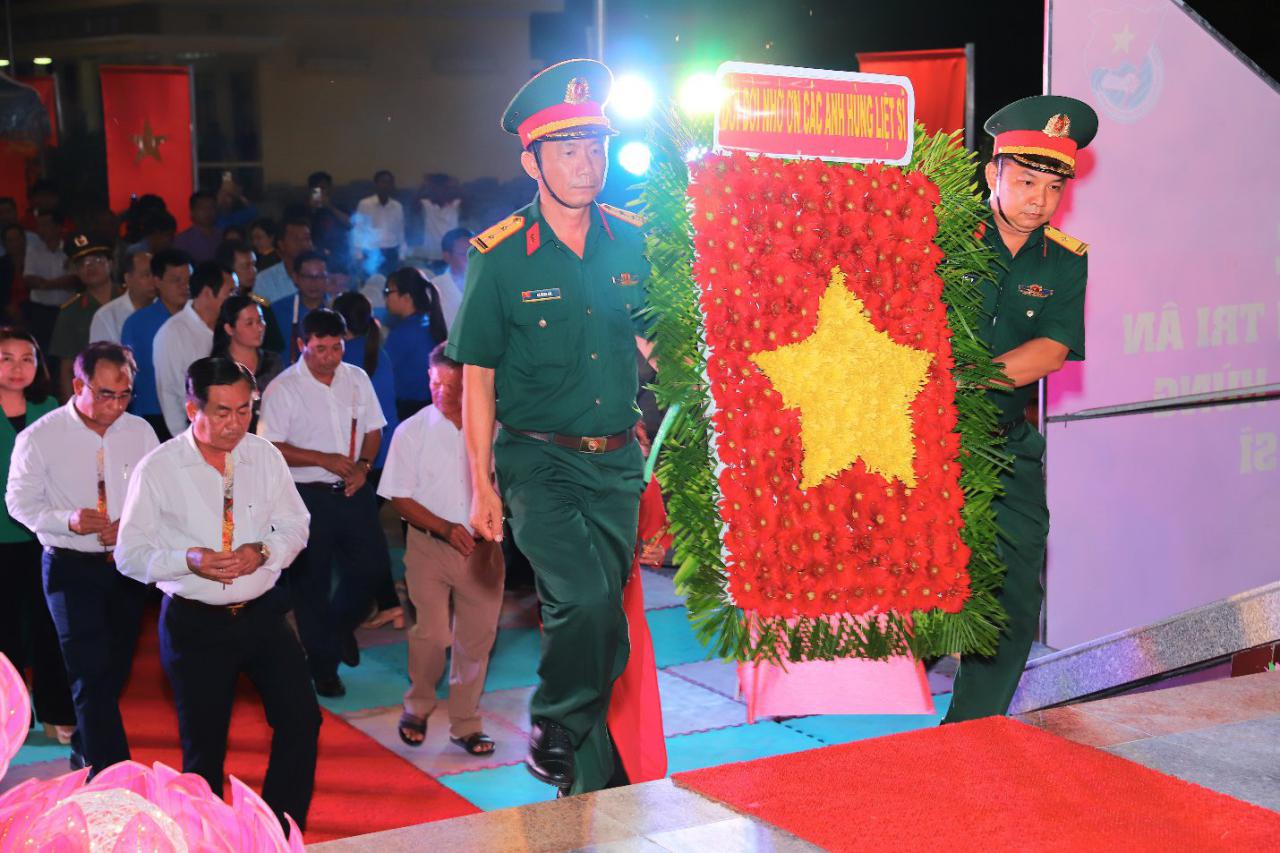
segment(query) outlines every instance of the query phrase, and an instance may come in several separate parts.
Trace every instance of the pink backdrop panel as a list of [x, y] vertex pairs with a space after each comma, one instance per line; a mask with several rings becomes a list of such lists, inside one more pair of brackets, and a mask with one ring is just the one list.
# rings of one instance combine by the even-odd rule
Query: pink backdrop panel
[[[1275, 201], [1280, 182], [1268, 164], [1280, 135], [1280, 92], [1172, 0], [1051, 0], [1049, 91], [1081, 98], [1096, 107], [1101, 121], [1097, 139], [1086, 151], [1057, 224], [1091, 245], [1086, 317], [1087, 361], [1068, 365], [1049, 382], [1049, 415], [1186, 394], [1265, 384], [1280, 378], [1280, 210]], [[1049, 543], [1048, 642], [1058, 648], [1150, 621], [1278, 579], [1274, 555], [1280, 551], [1280, 484], [1275, 451], [1280, 403], [1162, 416], [1132, 416], [1049, 427], [1047, 464], [1052, 524]]]

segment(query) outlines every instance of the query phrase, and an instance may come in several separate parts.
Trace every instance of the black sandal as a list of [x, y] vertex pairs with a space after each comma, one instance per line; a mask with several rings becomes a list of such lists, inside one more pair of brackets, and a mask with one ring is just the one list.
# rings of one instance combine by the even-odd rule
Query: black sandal
[[[484, 732], [476, 732], [464, 738], [451, 737], [450, 741], [474, 756], [485, 756], [492, 755], [496, 748], [496, 742]], [[480, 749], [487, 744], [488, 749]]]
[[[405, 711], [401, 716], [398, 723], [398, 734], [403, 743], [412, 747], [419, 747], [424, 743], [427, 726], [426, 718], [417, 717]], [[406, 736], [406, 731], [420, 735], [421, 739], [413, 740]]]

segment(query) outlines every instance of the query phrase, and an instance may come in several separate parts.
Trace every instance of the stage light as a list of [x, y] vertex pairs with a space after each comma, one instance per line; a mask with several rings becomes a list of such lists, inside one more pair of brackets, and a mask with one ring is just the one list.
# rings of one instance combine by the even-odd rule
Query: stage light
[[682, 109], [690, 115], [711, 114], [717, 112], [723, 93], [719, 82], [713, 74], [699, 73], [688, 78], [679, 90], [679, 102]]
[[35, 65], [46, 66], [52, 64], [52, 59], [48, 57], [36, 57], [32, 60]]
[[635, 74], [623, 74], [616, 79], [609, 100], [609, 106], [618, 117], [625, 119], [642, 119], [651, 112], [655, 99], [653, 89], [646, 80]]
[[8, 67], [10, 64], [9, 60], [5, 59], [0, 59], [0, 67]]
[[618, 153], [618, 161], [622, 168], [634, 175], [641, 176], [647, 172], [651, 163], [651, 151], [648, 145], [639, 141], [631, 141], [624, 145]]

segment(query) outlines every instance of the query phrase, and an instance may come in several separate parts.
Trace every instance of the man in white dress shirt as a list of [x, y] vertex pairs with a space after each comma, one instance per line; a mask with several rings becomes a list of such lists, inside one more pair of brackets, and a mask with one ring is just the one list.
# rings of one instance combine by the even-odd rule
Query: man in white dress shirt
[[[346, 694], [337, 669], [339, 661], [356, 667], [360, 657], [353, 631], [369, 613], [377, 586], [390, 572], [390, 555], [378, 518], [376, 496], [366, 477], [378, 452], [385, 419], [369, 378], [362, 369], [343, 362], [345, 322], [340, 314], [324, 307], [307, 313], [297, 345], [302, 357], [269, 384], [262, 399], [258, 433], [281, 450], [311, 516], [308, 547], [291, 568], [288, 576], [291, 599], [317, 694], [331, 698]], [[334, 561], [338, 567], [338, 586], [331, 594]]]
[[173, 688], [183, 752], [183, 771], [199, 774], [221, 798], [228, 729], [238, 676], [244, 672], [259, 691], [273, 735], [262, 796], [279, 818], [287, 813], [304, 828], [312, 792], [321, 717], [310, 683], [304, 651], [287, 622], [288, 594], [277, 585], [282, 572], [306, 545], [309, 517], [280, 452], [269, 442], [248, 433], [256, 384], [248, 369], [226, 358], [206, 357], [189, 367], [187, 411], [191, 427], [147, 456], [133, 475], [121, 519], [117, 563], [120, 572], [142, 583], [155, 584], [164, 594], [159, 625], [162, 663]]
[[395, 178], [389, 170], [379, 170], [374, 177], [375, 193], [359, 201], [354, 219], [356, 244], [364, 256], [366, 274], [380, 273], [388, 276], [398, 268], [405, 243], [405, 223], [403, 207], [392, 195], [395, 191]]
[[42, 570], [45, 596], [56, 627], [72, 692], [78, 728], [72, 740], [72, 767], [90, 766], [94, 773], [131, 756], [117, 701], [129, 674], [145, 599], [145, 587], [115, 571], [111, 563], [118, 531], [127, 485], [142, 458], [158, 445], [156, 436], [147, 421], [126, 412], [136, 369], [129, 349], [104, 341], [90, 345], [76, 357], [72, 398], [18, 434], [9, 473], [5, 502], [11, 516], [32, 530], [44, 547]]
[[455, 318], [460, 307], [465, 286], [468, 255], [473, 234], [465, 228], [456, 228], [445, 234], [441, 243], [443, 257], [447, 264], [447, 269], [432, 280], [438, 292], [447, 328], [452, 328]]
[[208, 261], [196, 265], [189, 279], [190, 299], [184, 308], [164, 322], [154, 339], [153, 356], [157, 392], [166, 426], [171, 435], [175, 436], [187, 428], [186, 393], [185, 389], [187, 368], [196, 360], [208, 356], [212, 349], [214, 328], [223, 303], [235, 289], [235, 278], [232, 272], [216, 262]]
[[409, 524], [406, 543], [405, 566], [409, 596], [416, 610], [416, 620], [409, 632], [409, 688], [404, 697], [404, 712], [398, 724], [400, 738], [409, 745], [422, 744], [427, 722], [437, 703], [435, 688], [444, 667], [446, 651], [452, 646], [448, 702], [451, 741], [475, 756], [491, 754], [495, 741], [483, 732], [479, 709], [490, 652], [496, 636], [503, 598], [504, 576], [500, 543], [477, 539], [468, 522], [472, 495], [470, 473], [462, 430], [462, 367], [445, 355], [443, 342], [430, 353], [430, 387], [433, 402], [399, 425], [393, 436], [379, 491]]
[[124, 323], [134, 312], [152, 303], [157, 296], [157, 281], [151, 269], [152, 252], [145, 249], [132, 249], [125, 254], [123, 280], [125, 292], [97, 310], [91, 320], [89, 341], [121, 342]]

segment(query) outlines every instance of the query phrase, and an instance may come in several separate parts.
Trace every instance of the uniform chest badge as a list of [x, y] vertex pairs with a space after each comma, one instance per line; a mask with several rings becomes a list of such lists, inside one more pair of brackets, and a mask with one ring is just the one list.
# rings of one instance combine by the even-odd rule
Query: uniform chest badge
[[1053, 295], [1054, 291], [1046, 288], [1039, 284], [1032, 284], [1019, 286], [1018, 290], [1021, 295], [1040, 298], [1046, 298]]
[[535, 303], [560, 300], [562, 297], [560, 288], [547, 288], [541, 289], [522, 291], [521, 296], [522, 303]]
[[639, 277], [630, 273], [621, 273], [621, 274], [613, 277], [613, 281], [616, 285], [623, 286], [636, 286], [639, 282]]

